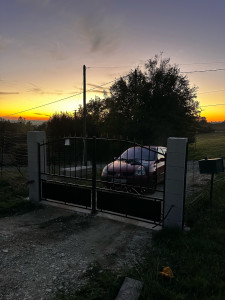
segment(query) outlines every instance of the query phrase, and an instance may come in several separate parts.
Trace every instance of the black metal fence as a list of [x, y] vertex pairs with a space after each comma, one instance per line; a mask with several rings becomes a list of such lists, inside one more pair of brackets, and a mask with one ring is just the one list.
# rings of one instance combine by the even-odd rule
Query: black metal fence
[[14, 178], [16, 179], [20, 178], [20, 182], [23, 184], [27, 182], [28, 174], [27, 169], [28, 165], [27, 142], [27, 134], [14, 134], [11, 132], [0, 132], [0, 176], [12, 179]]
[[40, 145], [40, 152], [44, 153], [44, 169], [41, 170], [41, 178], [42, 199], [46, 199], [70, 205], [74, 205], [90, 209], [94, 212], [99, 211], [111, 213], [133, 218], [144, 219], [150, 222], [159, 223], [162, 215], [164, 192], [164, 177], [165, 155], [162, 148], [152, 148], [135, 143], [130, 141], [113, 139], [71, 137], [57, 140], [53, 140]]

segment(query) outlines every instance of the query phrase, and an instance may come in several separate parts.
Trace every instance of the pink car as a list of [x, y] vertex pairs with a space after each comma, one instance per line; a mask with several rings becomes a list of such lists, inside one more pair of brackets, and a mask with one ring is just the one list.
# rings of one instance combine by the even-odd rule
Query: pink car
[[164, 178], [166, 148], [159, 146], [136, 146], [128, 149], [112, 162], [104, 167], [101, 175], [101, 179], [104, 185], [111, 187], [118, 185], [123, 185], [139, 187], [146, 187], [155, 188], [158, 183], [163, 182]]

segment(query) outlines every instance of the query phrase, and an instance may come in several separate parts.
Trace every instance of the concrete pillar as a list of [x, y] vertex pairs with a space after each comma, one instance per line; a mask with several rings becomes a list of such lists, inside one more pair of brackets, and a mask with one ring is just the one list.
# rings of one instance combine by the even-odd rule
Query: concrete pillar
[[29, 184], [29, 198], [31, 202], [38, 203], [40, 200], [40, 176], [39, 169], [40, 167], [43, 172], [45, 168], [46, 159], [44, 159], [45, 149], [45, 147], [41, 147], [40, 156], [40, 162], [39, 159], [39, 153], [38, 144], [41, 143], [45, 143], [46, 141], [46, 136], [45, 132], [39, 131], [31, 131], [27, 133], [28, 158], [28, 162]]
[[165, 188], [164, 211], [164, 228], [174, 228], [183, 229], [184, 223], [183, 219], [184, 213], [185, 190], [186, 172], [187, 146], [188, 138], [176, 138], [170, 137], [167, 142], [167, 152], [166, 167]]

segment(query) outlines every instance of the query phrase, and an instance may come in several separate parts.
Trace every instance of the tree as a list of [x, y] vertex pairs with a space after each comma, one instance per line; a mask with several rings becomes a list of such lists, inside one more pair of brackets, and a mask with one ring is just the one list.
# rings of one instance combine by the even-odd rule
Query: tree
[[73, 136], [76, 134], [80, 135], [80, 126], [76, 126], [78, 125], [74, 123], [76, 122], [77, 124], [77, 120], [75, 120], [73, 116], [67, 113], [60, 112], [62, 113], [58, 114], [55, 114], [48, 120], [47, 125], [47, 132], [48, 136], [55, 137], [53, 138], [68, 136]]
[[200, 133], [208, 133], [216, 131], [212, 128], [211, 124], [208, 123], [206, 118], [204, 117], [200, 117], [198, 121], [197, 128], [197, 132]]
[[[106, 110], [105, 101], [101, 99], [98, 96], [94, 99], [96, 100], [92, 99], [86, 104], [86, 109], [87, 117], [86, 115], [87, 129], [87, 135], [90, 136], [100, 136], [103, 130], [104, 122], [105, 117], [107, 113]], [[78, 113], [82, 120], [83, 116], [83, 110], [82, 106], [80, 106], [78, 112]]]
[[181, 74], [179, 68], [170, 64], [170, 59], [160, 59], [156, 56], [146, 62], [144, 73], [139, 68], [133, 71], [126, 76], [116, 81], [110, 89], [111, 95], [106, 101], [106, 106], [108, 113], [105, 120], [105, 124], [108, 130], [113, 130], [114, 134], [138, 138], [141, 141], [148, 143], [165, 143], [168, 136], [185, 136], [193, 138], [196, 128], [196, 123], [199, 116], [199, 109], [198, 102], [194, 100], [196, 97], [196, 87], [191, 88], [187, 77]]
[[[177, 65], [170, 65], [170, 59], [161, 59], [157, 55], [152, 59], [150, 59], [146, 62], [144, 71], [139, 68], [130, 71], [127, 75], [120, 78], [110, 87], [110, 95], [103, 98], [105, 99], [96, 98], [95, 100], [91, 99], [86, 105], [87, 113], [87, 132], [88, 136], [97, 136], [106, 135], [112, 137], [114, 136], [132, 139], [148, 144], [159, 144], [164, 145], [169, 136], [183, 137], [187, 137], [192, 141], [198, 127], [198, 123], [200, 112], [198, 101], [195, 100], [197, 88], [190, 86], [187, 76], [183, 75]], [[57, 131], [57, 136], [71, 135], [76, 134], [82, 136], [83, 118], [83, 109], [81, 105], [75, 117], [62, 112], [60, 115], [54, 115], [47, 124], [47, 129], [50, 134]]]

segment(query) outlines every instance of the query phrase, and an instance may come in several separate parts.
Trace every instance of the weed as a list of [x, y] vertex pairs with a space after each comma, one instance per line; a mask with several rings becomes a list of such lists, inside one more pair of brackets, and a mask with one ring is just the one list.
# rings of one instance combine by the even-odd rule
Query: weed
[[123, 277], [116, 274], [110, 270], [102, 269], [98, 262], [93, 262], [89, 267], [85, 274], [89, 279], [87, 284], [76, 292], [71, 291], [66, 293], [60, 292], [56, 295], [55, 300], [72, 300], [74, 299], [79, 300], [95, 300], [102, 299], [106, 300], [115, 299], [123, 280]]
[[[75, 299], [80, 300], [109, 299], [115, 299], [121, 285], [125, 276], [131, 277], [139, 280], [143, 282], [143, 287], [139, 300], [157, 300], [161, 299], [170, 300], [184, 300], [188, 299], [197, 300], [221, 300], [225, 299], [225, 253], [224, 255], [225, 241], [224, 237], [225, 231], [225, 188], [224, 179], [215, 183], [214, 191], [213, 204], [210, 204], [207, 197], [203, 194], [197, 202], [189, 207], [186, 212], [186, 221], [191, 226], [191, 230], [187, 232], [176, 230], [164, 230], [153, 233], [153, 244], [151, 248], [146, 250], [142, 260], [133, 268], [128, 270], [124, 270], [119, 275], [107, 270], [102, 269], [98, 263], [90, 269], [87, 274], [89, 279], [88, 283], [82, 288], [71, 296], [65, 294], [59, 299], [70, 300]], [[161, 268], [169, 265], [173, 272], [175, 277], [171, 279], [165, 278], [160, 275]]]
[[27, 196], [28, 192], [28, 191], [27, 187], [20, 188], [20, 186], [17, 181], [15, 183], [10, 179], [0, 178], [0, 217], [3, 217], [11, 215], [24, 213], [35, 209], [37, 207], [29, 201], [23, 199], [24, 196]]
[[223, 157], [225, 156], [224, 152], [225, 146], [225, 133], [223, 132], [214, 132], [216, 133], [198, 134], [196, 136], [196, 140], [195, 144], [189, 145], [188, 155], [188, 159], [191, 160], [197, 160], [202, 159], [206, 157], [211, 158], [219, 157]]

